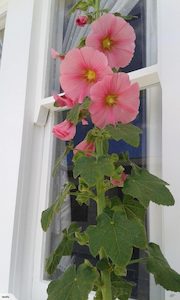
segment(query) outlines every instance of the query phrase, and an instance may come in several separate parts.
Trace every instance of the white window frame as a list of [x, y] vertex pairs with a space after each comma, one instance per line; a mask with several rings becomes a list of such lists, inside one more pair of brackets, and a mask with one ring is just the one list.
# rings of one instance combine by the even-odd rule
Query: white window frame
[[[2, 102], [0, 113], [0, 120], [5, 126], [0, 125], [0, 136], [3, 147], [1, 151], [0, 162], [1, 167], [0, 172], [2, 186], [0, 190], [0, 223], [0, 240], [3, 245], [0, 250], [0, 293], [12, 292], [19, 300], [37, 300], [46, 299], [45, 288], [46, 282], [42, 281], [41, 290], [37, 290], [36, 299], [32, 295], [32, 287], [36, 288], [36, 283], [42, 276], [42, 258], [44, 239], [39, 223], [40, 213], [47, 205], [47, 193], [48, 173], [51, 151], [51, 139], [50, 130], [54, 118], [48, 118], [45, 131], [43, 126], [33, 126], [34, 114], [34, 106], [36, 105], [35, 122], [41, 125], [45, 125], [45, 117], [52, 106], [52, 99], [41, 102], [44, 97], [45, 76], [47, 52], [47, 35], [50, 17], [51, 4], [49, 0], [11, 0], [8, 8], [2, 60], [0, 72], [0, 98]], [[162, 241], [162, 249], [172, 267], [180, 273], [180, 240], [175, 238], [180, 236], [179, 216], [180, 206], [180, 199], [178, 169], [180, 169], [180, 163], [178, 159], [180, 151], [180, 139], [176, 139], [175, 133], [180, 133], [179, 115], [180, 107], [178, 84], [180, 65], [179, 55], [180, 51], [180, 42], [176, 29], [180, 28], [180, 4], [178, 0], [158, 0], [158, 65], [147, 69], [136, 71], [130, 74], [131, 78], [140, 82], [141, 87], [145, 87], [160, 81], [162, 90], [162, 178], [170, 183], [170, 188], [176, 200], [175, 207], [161, 209], [162, 219], [162, 233], [160, 237]], [[167, 291], [163, 291], [157, 300], [179, 300], [180, 294]], [[154, 226], [151, 239], [156, 242], [159, 238]], [[15, 41], [23, 41], [23, 50], [22, 44]], [[155, 220], [150, 220], [152, 226]], [[150, 210], [157, 212], [154, 207]], [[38, 262], [39, 268], [34, 267]], [[169, 22], [169, 16], [173, 16]], [[9, 172], [6, 178], [7, 168]], [[34, 274], [34, 282], [31, 280]], [[156, 224], [160, 224], [158, 219]]]

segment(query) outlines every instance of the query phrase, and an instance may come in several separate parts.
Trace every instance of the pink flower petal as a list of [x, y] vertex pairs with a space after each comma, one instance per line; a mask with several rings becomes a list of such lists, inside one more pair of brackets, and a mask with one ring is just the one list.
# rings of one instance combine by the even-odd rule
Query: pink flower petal
[[114, 74], [105, 76], [103, 80], [97, 83], [92, 87], [90, 91], [91, 103], [89, 109], [92, 121], [97, 127], [102, 128], [109, 124], [115, 125], [119, 122], [124, 123], [128, 123], [135, 119], [138, 113], [139, 103], [139, 87], [136, 83], [131, 85], [128, 74], [123, 73], [118, 73]]
[[107, 57], [101, 52], [90, 47], [84, 47], [79, 49], [78, 48], [70, 50], [67, 54], [64, 60], [61, 65], [61, 70], [60, 83], [65, 93], [71, 98], [77, 100], [80, 104], [85, 97], [89, 95], [91, 87], [97, 82], [101, 80], [104, 76], [108, 74], [112, 74], [112, 71], [108, 65]]
[[[102, 16], [98, 19], [92, 23], [92, 31], [88, 35], [86, 39], [86, 46], [93, 47], [101, 51], [107, 56], [110, 67], [124, 67], [129, 64], [132, 58], [134, 53], [135, 43], [134, 44], [135, 38], [135, 34], [134, 30], [131, 25], [121, 18], [109, 13]], [[107, 39], [111, 43], [107, 46], [104, 46], [103, 43]]]

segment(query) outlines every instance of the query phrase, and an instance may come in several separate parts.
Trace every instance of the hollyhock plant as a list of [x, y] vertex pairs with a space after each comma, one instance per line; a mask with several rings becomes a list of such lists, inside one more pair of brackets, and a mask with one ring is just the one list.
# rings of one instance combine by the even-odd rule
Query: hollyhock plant
[[66, 95], [62, 96], [59, 95], [55, 93], [54, 92], [53, 97], [55, 101], [55, 106], [65, 107], [66, 106], [68, 108], [72, 108], [75, 104], [76, 106], [76, 101], [75, 101], [70, 98], [65, 96]]
[[88, 35], [86, 39], [86, 46], [93, 47], [98, 50], [103, 52], [107, 56], [108, 60], [110, 66], [118, 68], [127, 66], [130, 62], [133, 56], [135, 47], [135, 34], [134, 30], [131, 25], [124, 20], [123, 18], [114, 16], [114, 15], [109, 13], [109, 14], [104, 15], [92, 23], [92, 31]]
[[92, 101], [89, 110], [91, 115], [92, 121], [97, 127], [102, 128], [110, 124], [114, 125], [119, 122], [124, 123], [128, 123], [134, 120], [138, 114], [139, 104], [139, 87], [137, 83], [131, 84], [130, 80], [128, 75], [124, 73], [114, 73], [114, 74], [106, 76], [101, 81], [97, 83], [91, 88], [90, 92], [90, 96]]
[[79, 143], [79, 144], [75, 146], [73, 153], [75, 154], [79, 151], [81, 151], [85, 152], [86, 156], [91, 156], [94, 151], [95, 153], [95, 145], [94, 143], [87, 140], [83, 140], [83, 141]]
[[84, 27], [88, 22], [88, 16], [84, 15], [85, 16], [81, 16], [77, 17], [77, 18], [75, 22], [77, 26]]
[[58, 124], [53, 127], [52, 132], [53, 133], [55, 137], [64, 141], [68, 141], [73, 139], [76, 133], [76, 126], [74, 124], [67, 120], [64, 121]]
[[[61, 187], [50, 207], [43, 211], [41, 221], [43, 230], [47, 231], [55, 219], [60, 223], [63, 230], [56, 239], [56, 245], [46, 261], [45, 269], [48, 274], [53, 276], [54, 280], [49, 284], [47, 291], [49, 300], [88, 300], [91, 292], [94, 291], [93, 299], [110, 300], [127, 300], [132, 298], [132, 290], [135, 284], [131, 282], [127, 273], [129, 265], [143, 263], [148, 271], [153, 274], [156, 282], [166, 289], [176, 292], [180, 292], [180, 275], [170, 267], [159, 246], [153, 242], [149, 243], [146, 224], [146, 216], [149, 203], [153, 202], [157, 205], [174, 206], [174, 198], [167, 187], [167, 183], [154, 175], [140, 165], [133, 147], [138, 148], [136, 153], [140, 154], [142, 149], [141, 128], [130, 123], [137, 117], [139, 109], [139, 85], [130, 81], [128, 74], [123, 73], [119, 68], [125, 66], [131, 61], [134, 51], [135, 33], [131, 26], [122, 18], [106, 12], [99, 0], [78, 0], [70, 10], [73, 14], [77, 9], [88, 15], [91, 21], [95, 20], [92, 24], [92, 30], [88, 37], [83, 37], [87, 46], [70, 50], [66, 55], [60, 66], [60, 83], [66, 96], [53, 95], [56, 102], [60, 107], [68, 106], [67, 119], [53, 127], [53, 134], [62, 141], [63, 147], [57, 147], [64, 150], [56, 161], [53, 176], [61, 165], [62, 160], [67, 159], [67, 168], [63, 168], [63, 174], [68, 173], [62, 178], [67, 178], [67, 182]], [[86, 206], [90, 207], [90, 213], [93, 224], [86, 224], [79, 219]], [[82, 248], [84, 258], [82, 264], [76, 257], [75, 250]], [[83, 205], [80, 215], [74, 216], [80, 222], [74, 223], [73, 210], [79, 211]], [[76, 131], [81, 129], [76, 136], [83, 139], [78, 145], [74, 146]], [[64, 223], [68, 224], [72, 216], [73, 222], [69, 227], [64, 228]], [[68, 256], [68, 263], [61, 264], [61, 259]], [[64, 213], [60, 214], [61, 209], [66, 212], [65, 218], [59, 219]], [[81, 18], [77, 21], [82, 26], [85, 21]], [[62, 181], [57, 178], [56, 186], [61, 185]], [[142, 257], [135, 257], [136, 253], [142, 253]], [[127, 151], [123, 152], [124, 146], [122, 140], [125, 144]], [[117, 186], [122, 189], [117, 192]], [[90, 122], [88, 127], [83, 126]], [[139, 251], [133, 251], [135, 247]], [[72, 255], [71, 264], [69, 259]], [[54, 53], [54, 57], [59, 55]]]
[[73, 99], [78, 100], [79, 103], [82, 103], [85, 97], [89, 95], [91, 87], [96, 83], [101, 80], [104, 76], [108, 74], [112, 74], [112, 71], [108, 65], [107, 57], [101, 52], [90, 47], [84, 47], [80, 49], [73, 49], [68, 52], [66, 56], [61, 65], [60, 72], [61, 72], [60, 79], [60, 83], [66, 95]]

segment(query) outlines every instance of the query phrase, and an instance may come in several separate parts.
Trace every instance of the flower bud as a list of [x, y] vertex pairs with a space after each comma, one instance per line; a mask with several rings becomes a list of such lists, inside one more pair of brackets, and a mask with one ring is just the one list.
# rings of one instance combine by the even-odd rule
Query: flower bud
[[76, 20], [75, 22], [77, 26], [83, 27], [84, 26], [88, 23], [88, 18], [85, 14], [84, 16], [79, 16]]

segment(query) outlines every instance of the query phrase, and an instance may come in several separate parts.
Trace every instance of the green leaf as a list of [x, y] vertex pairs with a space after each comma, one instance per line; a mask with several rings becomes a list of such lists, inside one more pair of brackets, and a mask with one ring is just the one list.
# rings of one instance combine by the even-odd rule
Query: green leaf
[[66, 198], [70, 191], [70, 190], [74, 188], [74, 186], [72, 183], [68, 183], [64, 188], [65, 189], [61, 192], [59, 194], [56, 199], [56, 200], [49, 208], [42, 212], [41, 219], [41, 225], [43, 230], [46, 231], [48, 231], [47, 230], [54, 218], [57, 213], [59, 213], [60, 210]]
[[129, 213], [131, 213], [133, 214], [144, 223], [145, 219], [145, 217], [146, 209], [139, 203], [140, 202], [130, 196], [126, 195], [125, 196], [123, 201], [123, 205], [125, 209], [127, 215], [127, 217]]
[[176, 292], [180, 292], [180, 274], [179, 274], [171, 268], [162, 253], [159, 246], [153, 243], [150, 243], [148, 248], [148, 252], [149, 256], [147, 260], [147, 267], [148, 271], [152, 273], [154, 275], [156, 283], [162, 285], [166, 290], [170, 290]]
[[69, 10], [69, 14], [73, 13], [77, 10], [79, 9], [83, 11], [86, 11], [88, 8], [88, 4], [84, 1], [81, 0], [79, 1], [73, 5], [71, 9]]
[[121, 15], [121, 14], [117, 12], [115, 13], [114, 14], [114, 15], [122, 18], [127, 21], [133, 20], [134, 19], [138, 19], [138, 16], [129, 15], [125, 16]]
[[100, 289], [96, 291], [96, 296], [95, 294], [94, 300], [103, 300], [103, 296], [101, 290]]
[[118, 280], [112, 280], [112, 288], [113, 300], [117, 299], [122, 300], [128, 300], [130, 298], [134, 284], [130, 283], [126, 281], [121, 278], [116, 279]]
[[110, 265], [108, 259], [104, 258], [100, 260], [99, 260], [96, 265], [98, 269], [98, 270], [102, 271], [107, 270], [109, 270], [111, 266]]
[[94, 284], [95, 280], [98, 278], [98, 274], [95, 268], [85, 263], [81, 265], [77, 268], [77, 271], [75, 266], [70, 267], [64, 274], [60, 279], [51, 282], [49, 286], [47, 291], [48, 293], [48, 300], [87, 300], [89, 292], [92, 291]]
[[86, 38], [85, 37], [81, 37], [79, 42], [77, 48], [81, 48], [85, 46], [86, 42]]
[[138, 147], [140, 142], [140, 139], [141, 129], [137, 127], [132, 124], [119, 124], [115, 126], [110, 125], [106, 127], [106, 129], [109, 133], [111, 136], [111, 138], [117, 141], [121, 140], [121, 139], [125, 141], [127, 143], [135, 147]]
[[67, 120], [72, 122], [72, 123], [76, 125], [77, 124], [79, 120], [79, 117], [81, 106], [78, 104], [74, 106], [67, 114]]
[[174, 205], [174, 199], [172, 195], [168, 189], [166, 188], [167, 183], [155, 176], [151, 174], [146, 170], [140, 168], [136, 166], [133, 166], [133, 170], [131, 176], [128, 176], [127, 180], [125, 182], [124, 186], [122, 190], [124, 194], [127, 194], [132, 196], [133, 197], [138, 199], [144, 207], [148, 207], [150, 201], [157, 203], [155, 204], [160, 204], [169, 206], [170, 205]]
[[76, 232], [75, 236], [78, 243], [78, 244], [83, 245], [87, 245], [89, 241], [88, 237], [86, 232], [83, 232], [79, 233], [81, 232]]
[[118, 276], [126, 276], [127, 274], [127, 269], [124, 267], [119, 266], [115, 265], [114, 268], [114, 274]]
[[114, 264], [121, 266], [126, 266], [131, 258], [133, 249], [133, 246], [144, 249], [146, 246], [146, 236], [145, 229], [143, 225], [137, 218], [132, 217], [129, 220], [126, 215], [123, 211], [119, 211], [113, 212], [111, 210], [111, 214], [105, 213], [105, 212], [100, 215], [97, 220], [97, 226], [88, 226], [87, 232], [89, 239], [90, 250], [93, 256], [96, 256], [101, 248], [103, 248], [108, 256], [112, 260]]
[[63, 255], [64, 256], [71, 255], [73, 249], [73, 245], [75, 241], [75, 232], [77, 232], [79, 231], [79, 227], [75, 224], [71, 224], [68, 230], [69, 231], [64, 230], [64, 235], [62, 240], [56, 249], [55, 249], [47, 260], [45, 269], [48, 274], [52, 274], [55, 270], [59, 263]]
[[59, 156], [55, 163], [54, 170], [53, 168], [52, 176], [55, 176], [59, 167], [61, 164], [66, 155], [72, 150], [72, 144], [69, 143], [62, 154]]
[[89, 186], [93, 186], [96, 185], [97, 180], [103, 180], [105, 175], [110, 177], [113, 173], [114, 169], [114, 165], [110, 158], [108, 157], [101, 157], [96, 160], [96, 158], [83, 156], [76, 160], [75, 163], [73, 174], [75, 178], [79, 176], [80, 175]]

